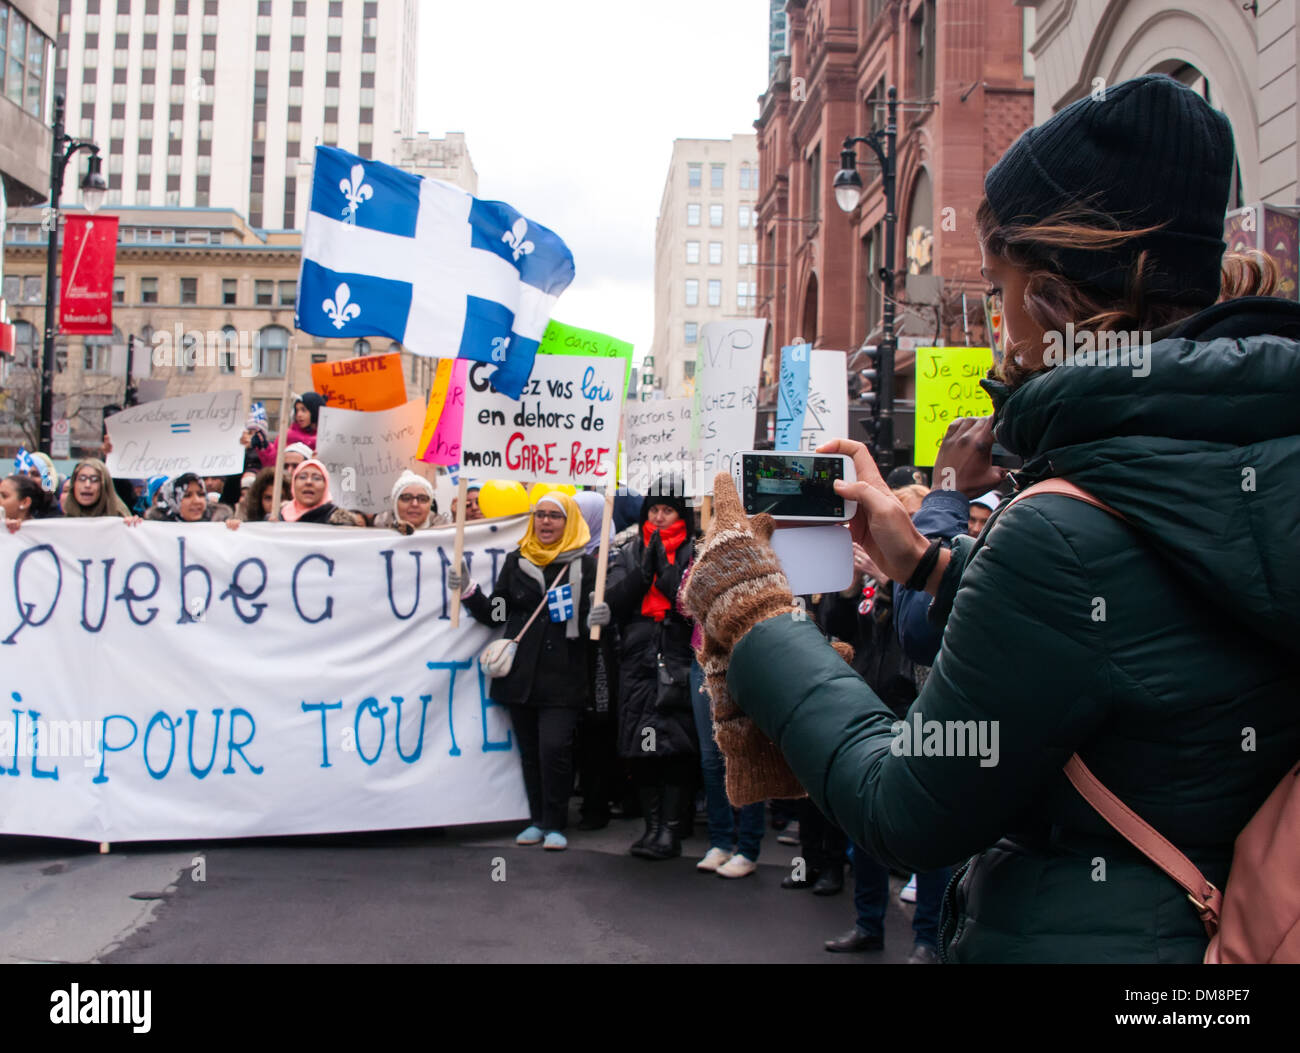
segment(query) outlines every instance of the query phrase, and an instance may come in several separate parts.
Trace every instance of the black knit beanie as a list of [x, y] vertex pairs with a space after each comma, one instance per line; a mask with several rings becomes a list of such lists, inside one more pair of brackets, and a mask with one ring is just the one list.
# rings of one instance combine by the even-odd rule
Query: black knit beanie
[[1207, 305], [1218, 299], [1225, 216], [1234, 161], [1233, 134], [1228, 120], [1191, 89], [1162, 74], [1150, 74], [1106, 88], [1098, 99], [1090, 96], [1073, 103], [1042, 124], [1025, 132], [985, 177], [985, 194], [1000, 223], [1033, 223], [1072, 207], [1084, 207], [1112, 218], [1118, 230], [1165, 224], [1161, 230], [1108, 250], [1054, 249], [1051, 254], [1061, 274], [1118, 298], [1125, 294], [1127, 277], [1140, 252], [1149, 252], [1144, 292], [1176, 301]]

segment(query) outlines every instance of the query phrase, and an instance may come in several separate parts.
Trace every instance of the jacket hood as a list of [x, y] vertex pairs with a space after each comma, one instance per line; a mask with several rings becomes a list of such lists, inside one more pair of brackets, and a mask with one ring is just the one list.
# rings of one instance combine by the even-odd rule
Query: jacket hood
[[997, 441], [1026, 460], [1016, 479], [1020, 487], [1049, 476], [1064, 476], [1121, 512], [1158, 555], [1172, 561], [1205, 598], [1271, 640], [1293, 650], [1300, 625], [1300, 335], [1300, 305], [1275, 299], [1246, 298], [1214, 306], [1154, 335], [1144, 355], [1114, 364], [1063, 365], [1032, 378], [1012, 393], [997, 381], [984, 383], [995, 403]]

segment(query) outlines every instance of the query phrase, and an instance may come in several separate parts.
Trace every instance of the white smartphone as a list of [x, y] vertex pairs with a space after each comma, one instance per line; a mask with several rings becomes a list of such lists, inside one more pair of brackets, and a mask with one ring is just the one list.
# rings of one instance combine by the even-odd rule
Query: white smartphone
[[855, 483], [856, 475], [852, 460], [844, 455], [748, 451], [738, 453], [733, 459], [733, 477], [747, 516], [766, 512], [779, 522], [824, 524], [849, 521], [856, 514], [857, 504], [836, 494], [833, 484], [837, 479]]

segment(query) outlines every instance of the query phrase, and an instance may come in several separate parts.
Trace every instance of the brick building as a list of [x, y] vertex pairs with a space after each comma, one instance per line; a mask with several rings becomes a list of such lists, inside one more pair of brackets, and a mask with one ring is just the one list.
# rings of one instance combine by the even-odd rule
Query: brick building
[[883, 294], [877, 273], [883, 264], [886, 202], [878, 163], [867, 146], [858, 146], [858, 167], [865, 187], [860, 205], [848, 216], [837, 208], [831, 188], [843, 139], [885, 127], [885, 94], [890, 84], [898, 89], [895, 276], [896, 334], [900, 337], [896, 389], [901, 411], [896, 433], [900, 445], [911, 446], [907, 401], [914, 391], [912, 347], [934, 341], [977, 344], [984, 341], [979, 254], [973, 223], [987, 169], [1033, 120], [1032, 12], [1003, 0], [789, 0], [786, 5], [788, 53], [777, 61], [756, 122], [761, 180], [758, 210], [759, 292], [756, 313], [771, 321], [761, 403], [772, 413], [778, 367], [776, 350], [801, 338], [821, 347], [852, 350], [880, 338]]

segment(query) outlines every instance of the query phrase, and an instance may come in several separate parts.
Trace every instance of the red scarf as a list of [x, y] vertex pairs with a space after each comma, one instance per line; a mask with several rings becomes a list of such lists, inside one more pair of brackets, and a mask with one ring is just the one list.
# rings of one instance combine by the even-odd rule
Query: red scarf
[[[675, 565], [675, 554], [686, 539], [687, 532], [685, 520], [679, 519], [668, 527], [659, 530], [660, 538], [668, 558], [669, 563]], [[641, 614], [658, 622], [663, 621], [671, 606], [666, 597], [652, 584], [644, 596], [641, 607]], [[656, 529], [649, 521], [642, 524], [643, 542], [648, 546]]]

